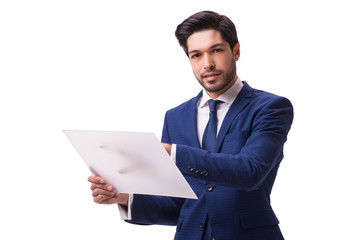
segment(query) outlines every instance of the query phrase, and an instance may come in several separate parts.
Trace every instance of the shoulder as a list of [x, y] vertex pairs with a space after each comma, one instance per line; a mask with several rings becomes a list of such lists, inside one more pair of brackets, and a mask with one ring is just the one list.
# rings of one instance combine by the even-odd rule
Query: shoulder
[[252, 88], [245, 82], [244, 88], [244, 92], [243, 94], [244, 98], [240, 98], [239, 101], [244, 100], [248, 101], [246, 109], [247, 109], [246, 113], [251, 115], [252, 113], [254, 117], [267, 116], [274, 117], [278, 117], [292, 119], [293, 117], [293, 106], [291, 102], [288, 98], [273, 93], [258, 89]]
[[268, 106], [288, 106], [292, 108], [292, 104], [290, 100], [286, 97], [282, 96], [269, 92], [262, 90], [252, 88], [251, 102], [254, 104], [255, 104], [261, 108], [261, 107]]
[[258, 121], [263, 123], [266, 122], [278, 123], [282, 122], [282, 126], [287, 126], [283, 128], [289, 130], [294, 116], [294, 112], [292, 103], [288, 98], [281, 96], [268, 92], [261, 90], [254, 89], [252, 100], [250, 103], [251, 107], [255, 113], [254, 118], [255, 122]]

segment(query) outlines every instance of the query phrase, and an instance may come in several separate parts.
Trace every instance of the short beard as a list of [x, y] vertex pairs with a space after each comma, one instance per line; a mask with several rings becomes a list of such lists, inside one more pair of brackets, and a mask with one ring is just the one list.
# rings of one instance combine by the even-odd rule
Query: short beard
[[[200, 79], [194, 74], [201, 86], [208, 92], [216, 92], [220, 91], [226, 87], [226, 86], [232, 82], [236, 75], [236, 62], [234, 59], [231, 64], [231, 68], [229, 72], [228, 71], [224, 77], [224, 81], [221, 85], [212, 87], [206, 86], [203, 83], [202, 79]], [[214, 71], [216, 71], [215, 69]]]

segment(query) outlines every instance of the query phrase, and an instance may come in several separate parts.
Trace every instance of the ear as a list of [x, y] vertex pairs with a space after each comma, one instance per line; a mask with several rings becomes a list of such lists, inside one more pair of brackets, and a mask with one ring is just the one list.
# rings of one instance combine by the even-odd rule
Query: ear
[[234, 55], [235, 61], [238, 61], [240, 57], [240, 43], [238, 43], [240, 42], [236, 43], [233, 49], [233, 53]]

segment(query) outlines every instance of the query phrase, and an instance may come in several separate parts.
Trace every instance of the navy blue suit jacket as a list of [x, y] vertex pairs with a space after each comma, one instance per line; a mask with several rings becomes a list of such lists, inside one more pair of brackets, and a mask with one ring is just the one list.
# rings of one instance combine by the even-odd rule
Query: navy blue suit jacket
[[218, 134], [216, 149], [216, 153], [211, 153], [200, 148], [196, 128], [196, 108], [198, 100], [202, 93], [177, 107], [166, 112], [162, 138], [162, 142], [177, 144], [176, 155], [176, 164], [198, 196], [198, 200], [155, 196], [135, 195], [133, 203], [131, 223], [177, 225], [175, 239], [190, 240], [200, 240], [204, 231], [203, 227], [208, 214], [215, 240], [279, 240], [283, 238], [278, 226], [279, 222], [270, 205], [270, 193], [281, 161], [283, 157], [283, 147], [292, 123], [293, 115], [293, 109], [290, 101], [285, 98], [266, 92], [254, 89], [245, 82], [243, 88], [231, 106], [223, 122]]

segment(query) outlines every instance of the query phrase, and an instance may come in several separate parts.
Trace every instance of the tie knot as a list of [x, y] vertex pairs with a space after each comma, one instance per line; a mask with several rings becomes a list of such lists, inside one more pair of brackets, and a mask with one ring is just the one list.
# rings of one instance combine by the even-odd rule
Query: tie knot
[[208, 99], [209, 109], [211, 113], [216, 113], [217, 109], [217, 104], [222, 102], [220, 100], [216, 100], [210, 99], [209, 101]]

